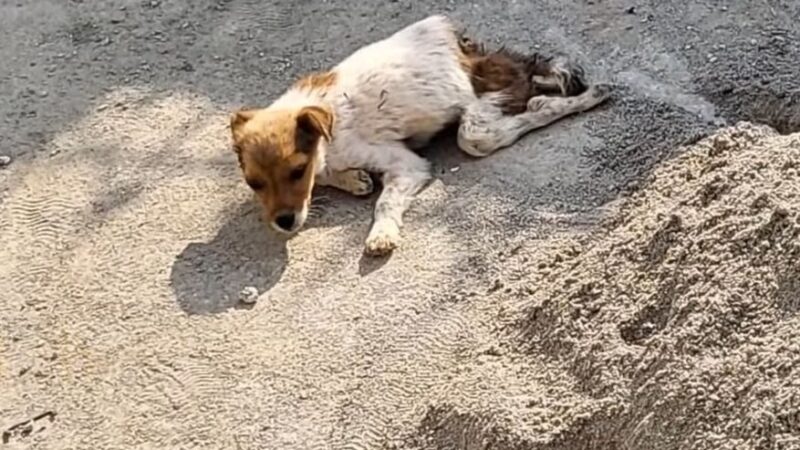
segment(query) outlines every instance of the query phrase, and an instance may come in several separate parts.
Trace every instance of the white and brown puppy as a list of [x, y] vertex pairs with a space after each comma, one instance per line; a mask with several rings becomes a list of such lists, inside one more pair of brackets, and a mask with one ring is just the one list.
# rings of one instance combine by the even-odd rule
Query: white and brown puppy
[[277, 232], [294, 234], [305, 224], [314, 184], [334, 187], [360, 196], [374, 191], [368, 171], [382, 174], [383, 189], [374, 209], [374, 220], [365, 242], [365, 253], [379, 256], [391, 252], [399, 243], [403, 215], [412, 199], [431, 177], [428, 162], [413, 151], [451, 123], [459, 122], [458, 145], [464, 152], [480, 158], [517, 141], [522, 135], [566, 116], [591, 109], [608, 98], [611, 89], [606, 85], [585, 86], [581, 70], [537, 55], [523, 55], [504, 50], [488, 51], [466, 38], [453, 21], [438, 14], [412, 24], [381, 41], [361, 48], [329, 71], [303, 77], [266, 109], [242, 109], [231, 116], [233, 145], [246, 181], [262, 201], [267, 221]]

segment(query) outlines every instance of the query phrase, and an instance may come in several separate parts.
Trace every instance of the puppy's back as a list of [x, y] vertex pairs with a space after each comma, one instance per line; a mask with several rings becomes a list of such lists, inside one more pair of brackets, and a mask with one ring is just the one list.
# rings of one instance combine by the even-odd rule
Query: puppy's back
[[464, 105], [475, 98], [470, 80], [463, 67], [455, 23], [445, 16], [436, 15], [411, 24], [388, 37], [359, 49], [334, 68], [340, 82], [339, 87], [347, 100], [344, 109], [351, 108], [364, 129], [374, 134], [390, 133], [380, 138], [404, 139], [416, 134], [436, 131], [459, 116]]

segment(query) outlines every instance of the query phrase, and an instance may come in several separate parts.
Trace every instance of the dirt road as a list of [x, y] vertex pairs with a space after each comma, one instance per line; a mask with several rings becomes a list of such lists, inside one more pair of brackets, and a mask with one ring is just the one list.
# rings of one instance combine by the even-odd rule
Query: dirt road
[[[797, 139], [750, 127], [691, 148], [681, 147], [739, 120], [764, 121], [783, 133], [799, 129], [800, 2], [774, 0], [715, 2], [585, 0], [503, 1], [365, 1], [349, 4], [328, 1], [184, 0], [0, 0], [0, 154], [11, 158], [0, 171], [0, 427], [7, 448], [530, 449], [798, 448], [798, 368], [797, 340], [792, 225], [779, 226], [767, 241], [783, 265], [759, 272], [744, 298], [761, 306], [749, 309], [724, 288], [713, 301], [699, 294], [686, 304], [655, 299], [681, 245], [664, 247], [664, 260], [632, 267], [613, 248], [647, 249], [652, 234], [675, 225], [666, 211], [676, 209], [684, 239], [693, 240], [705, 229], [695, 219], [720, 220], [743, 234], [773, 219], [790, 225], [797, 213], [792, 185]], [[556, 124], [483, 161], [462, 157], [446, 135], [430, 148], [438, 177], [409, 211], [403, 246], [390, 260], [377, 262], [360, 256], [373, 202], [320, 190], [320, 213], [299, 237], [283, 243], [265, 231], [228, 146], [227, 112], [241, 105], [265, 105], [301, 73], [333, 65], [356, 48], [432, 13], [450, 13], [483, 39], [517, 48], [564, 53], [584, 64], [591, 79], [619, 85], [613, 101], [598, 110]], [[767, 198], [749, 223], [738, 200], [705, 173], [729, 177], [725, 164], [745, 174], [754, 163], [765, 170], [735, 182]], [[727, 216], [691, 203], [694, 188], [738, 207]], [[243, 308], [236, 296], [248, 285], [262, 293], [256, 305]], [[721, 146], [722, 159], [676, 157]], [[597, 267], [606, 259], [620, 265], [616, 277], [604, 278]], [[729, 260], [750, 268], [761, 260], [748, 253]], [[690, 283], [682, 298], [709, 290]], [[609, 288], [628, 285], [631, 298]]]

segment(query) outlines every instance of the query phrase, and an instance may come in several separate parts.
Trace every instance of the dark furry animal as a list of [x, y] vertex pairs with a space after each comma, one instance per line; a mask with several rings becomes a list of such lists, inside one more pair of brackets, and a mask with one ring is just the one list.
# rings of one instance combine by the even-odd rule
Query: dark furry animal
[[525, 54], [502, 47], [496, 50], [487, 49], [485, 45], [476, 42], [461, 34], [459, 45], [470, 69], [472, 85], [477, 94], [502, 91], [506, 93], [508, 100], [502, 104], [503, 114], [513, 115], [524, 112], [531, 97], [542, 95], [576, 96], [586, 91], [587, 86], [584, 80], [584, 72], [580, 66], [537, 53]]

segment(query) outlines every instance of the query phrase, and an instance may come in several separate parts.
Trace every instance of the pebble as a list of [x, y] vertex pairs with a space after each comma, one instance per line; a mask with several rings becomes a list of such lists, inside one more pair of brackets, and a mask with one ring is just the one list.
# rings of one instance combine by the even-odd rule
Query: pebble
[[258, 300], [259, 294], [258, 289], [252, 286], [247, 286], [240, 291], [239, 296], [239, 301], [243, 303], [250, 304], [254, 304]]
[[0, 155], [0, 167], [4, 167], [10, 165], [12, 161], [12, 159], [10, 156], [4, 155]]

